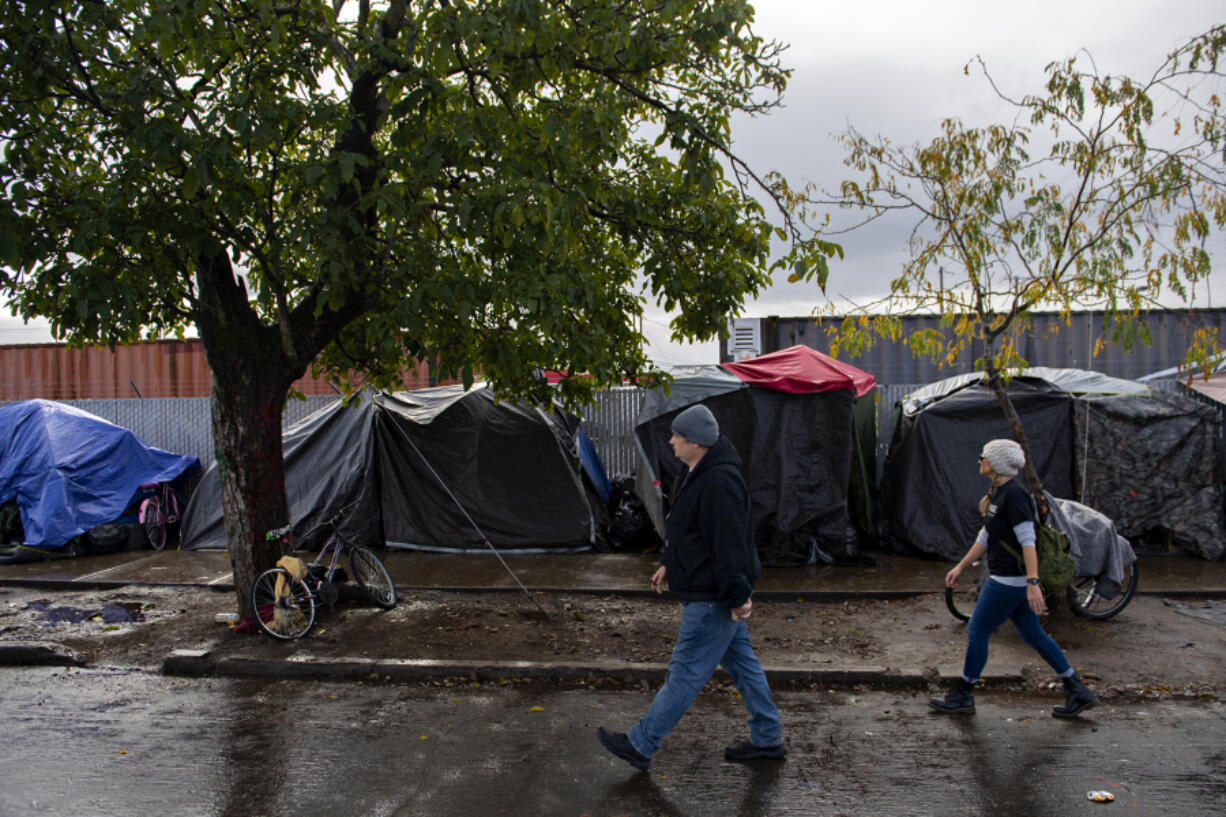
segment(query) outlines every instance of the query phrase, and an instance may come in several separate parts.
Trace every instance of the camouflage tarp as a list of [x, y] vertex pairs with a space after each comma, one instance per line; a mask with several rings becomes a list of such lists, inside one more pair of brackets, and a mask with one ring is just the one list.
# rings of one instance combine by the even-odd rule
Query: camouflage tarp
[[1081, 501], [1112, 518], [1120, 534], [1133, 539], [1153, 530], [1168, 534], [1175, 544], [1208, 559], [1218, 559], [1226, 548], [1223, 532], [1222, 476], [1219, 472], [1219, 415], [1210, 408], [1178, 393], [1157, 393], [1149, 397], [1125, 395], [1080, 397], [1074, 404], [1076, 477]]

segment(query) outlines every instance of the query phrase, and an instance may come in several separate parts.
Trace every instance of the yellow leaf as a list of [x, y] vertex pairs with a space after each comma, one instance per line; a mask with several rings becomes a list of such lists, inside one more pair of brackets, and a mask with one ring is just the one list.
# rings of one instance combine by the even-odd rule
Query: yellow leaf
[[428, 736], [423, 734], [419, 736], [418, 740], [421, 741], [426, 741]]
[[543, 712], [544, 708], [540, 706], [534, 706], [529, 709], [529, 712], [535, 713], [538, 712]]

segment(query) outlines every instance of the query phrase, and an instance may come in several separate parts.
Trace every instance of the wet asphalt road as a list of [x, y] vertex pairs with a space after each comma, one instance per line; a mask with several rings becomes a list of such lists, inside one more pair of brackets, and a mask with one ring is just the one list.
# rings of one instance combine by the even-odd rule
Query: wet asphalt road
[[[504, 685], [446, 687], [172, 678], [145, 672], [28, 668], [1, 670], [0, 815], [224, 815], [228, 817], [407, 815], [462, 817], [508, 814], [535, 817], [829, 815], [993, 815], [997, 817], [1068, 815], [1220, 815], [1226, 812], [1226, 706], [1193, 702], [1102, 705], [1081, 721], [1066, 723], [1047, 715], [1059, 698], [980, 694], [975, 716], [958, 718], [930, 714], [920, 692], [778, 691], [791, 755], [785, 763], [727, 764], [721, 747], [742, 738], [744, 717], [739, 702], [729, 691], [706, 692], [657, 755], [648, 775], [606, 755], [592, 736], [598, 724], [624, 729], [649, 706], [649, 693]], [[1116, 803], [1101, 806], [1086, 799], [1087, 790], [1115, 792]]]

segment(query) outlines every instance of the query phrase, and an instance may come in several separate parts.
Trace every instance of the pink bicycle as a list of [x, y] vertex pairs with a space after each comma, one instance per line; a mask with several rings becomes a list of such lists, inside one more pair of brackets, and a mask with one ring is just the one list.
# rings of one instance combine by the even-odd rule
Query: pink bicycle
[[154, 495], [147, 498], [141, 502], [139, 512], [139, 521], [145, 531], [150, 545], [155, 549], [161, 550], [166, 544], [168, 526], [179, 521], [180, 511], [178, 500], [175, 492], [168, 482], [141, 484], [140, 489], [154, 491]]

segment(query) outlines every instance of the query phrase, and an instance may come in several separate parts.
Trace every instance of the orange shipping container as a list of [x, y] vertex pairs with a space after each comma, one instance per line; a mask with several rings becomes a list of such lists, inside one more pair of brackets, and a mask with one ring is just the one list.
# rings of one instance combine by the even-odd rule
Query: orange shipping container
[[[166, 398], [207, 397], [211, 396], [212, 378], [199, 339], [151, 341], [111, 348], [103, 346], [72, 348], [63, 344], [33, 344], [0, 346], [0, 401], [16, 401], [28, 399], [73, 400], [131, 398]], [[457, 382], [448, 378], [432, 383], [427, 364], [419, 363], [406, 372], [403, 388], [408, 390]], [[293, 383], [295, 389], [305, 395], [335, 394], [335, 390], [323, 380], [307, 376]]]

